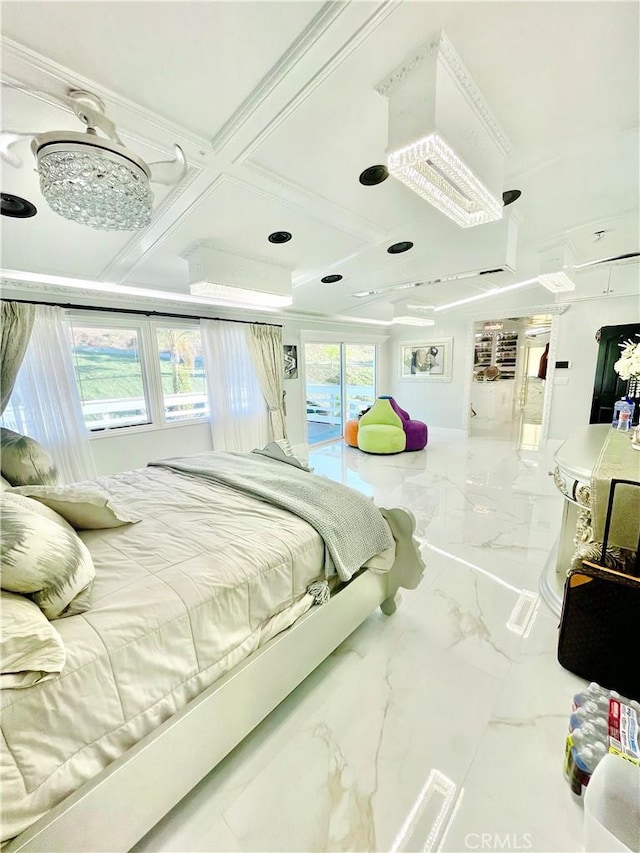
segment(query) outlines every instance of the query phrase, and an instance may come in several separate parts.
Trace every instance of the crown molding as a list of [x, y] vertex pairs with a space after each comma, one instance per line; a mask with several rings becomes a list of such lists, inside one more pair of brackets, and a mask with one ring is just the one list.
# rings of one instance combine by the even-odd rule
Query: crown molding
[[[156, 310], [167, 307], [179, 309], [181, 313], [195, 310], [197, 306], [177, 299], [162, 299], [161, 304], [155, 295], [148, 296], [99, 291], [81, 287], [65, 287], [57, 285], [39, 283], [37, 279], [37, 273], [33, 273], [33, 281], [26, 282], [9, 279], [2, 279], [2, 290], [3, 298], [14, 296], [18, 298], [30, 297], [34, 302], [42, 301], [42, 297], [55, 297], [55, 301], [71, 303], [78, 299], [89, 300], [93, 303], [94, 307], [105, 303], [119, 307], [126, 305], [132, 308], [138, 304]], [[202, 305], [203, 309], [210, 306]]]
[[[2, 279], [3, 298], [15, 298], [35, 302], [55, 302], [70, 306], [80, 300], [88, 302], [78, 307], [88, 310], [101, 307], [114, 307], [127, 314], [127, 309], [134, 310], [164, 311], [169, 312], [174, 309], [176, 313], [192, 315], [196, 318], [214, 315], [229, 320], [237, 319], [286, 324], [287, 322], [299, 324], [303, 326], [338, 326], [346, 328], [357, 326], [371, 328], [382, 324], [373, 324], [365, 318], [349, 317], [342, 315], [319, 315], [315, 316], [293, 310], [267, 312], [236, 309], [204, 303], [192, 303], [170, 298], [158, 300], [157, 296], [149, 296], [115, 293], [91, 290], [86, 288], [71, 288], [48, 284], [39, 283], [35, 272], [33, 281], [25, 282], [8, 279]], [[376, 338], [376, 342], [382, 342], [387, 339], [381, 334], [369, 333], [369, 337]]]
[[427, 59], [437, 53], [440, 43], [439, 39], [432, 39], [413, 52], [413, 54], [407, 57], [389, 74], [375, 86], [375, 91], [383, 97], [387, 97], [420, 65]]
[[352, 0], [327, 0], [297, 39], [288, 48], [215, 135], [211, 141], [214, 152], [218, 154], [282, 81], [291, 72], [300, 60], [345, 10]]
[[242, 150], [233, 160], [234, 164], [244, 163], [271, 135], [278, 127], [295, 113], [302, 105], [349, 57], [400, 5], [401, 0], [382, 0], [376, 9], [319, 70], [297, 93], [262, 129]]
[[[11, 39], [2, 37], [3, 56], [2, 78], [10, 81], [26, 94], [50, 104], [71, 111], [66, 99], [67, 92], [72, 88], [90, 91], [100, 97], [106, 104], [109, 115], [119, 128], [125, 128], [127, 136], [156, 148], [166, 154], [165, 146], [176, 141], [188, 150], [190, 159], [198, 158], [211, 149], [209, 140], [192, 133], [165, 117], [148, 109], [63, 65], [52, 60]], [[164, 140], [160, 147], [158, 142], [159, 133]]]
[[479, 114], [505, 156], [513, 150], [509, 139], [462, 60], [443, 30], [438, 35], [425, 43], [399, 65], [383, 80], [374, 88], [380, 95], [387, 97], [396, 88], [427, 59], [437, 53], [444, 62], [452, 77], [475, 111]]

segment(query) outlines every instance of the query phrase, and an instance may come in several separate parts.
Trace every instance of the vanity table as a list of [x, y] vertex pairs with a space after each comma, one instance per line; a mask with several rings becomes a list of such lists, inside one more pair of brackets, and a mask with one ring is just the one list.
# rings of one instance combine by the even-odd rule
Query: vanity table
[[[557, 542], [548, 559], [539, 582], [539, 590], [542, 598], [555, 614], [559, 616], [561, 611], [565, 579], [580, 545], [587, 545], [591, 540], [591, 480], [593, 471], [597, 464], [605, 442], [612, 429], [609, 424], [593, 424], [577, 429], [554, 454], [555, 468], [550, 474], [556, 486], [564, 497], [561, 527]], [[626, 475], [631, 479], [638, 479], [635, 467]]]

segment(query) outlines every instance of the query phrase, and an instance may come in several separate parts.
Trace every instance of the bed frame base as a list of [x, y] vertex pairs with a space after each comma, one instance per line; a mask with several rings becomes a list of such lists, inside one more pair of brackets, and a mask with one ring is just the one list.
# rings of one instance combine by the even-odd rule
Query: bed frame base
[[344, 640], [380, 605], [384, 614], [391, 615], [398, 606], [397, 589], [401, 571], [395, 567], [389, 574], [381, 574], [365, 571], [334, 595], [326, 605], [312, 608], [290, 628], [272, 639], [96, 777], [62, 802], [5, 847], [3, 853], [22, 851], [127, 851], [141, 838], [234, 748]]

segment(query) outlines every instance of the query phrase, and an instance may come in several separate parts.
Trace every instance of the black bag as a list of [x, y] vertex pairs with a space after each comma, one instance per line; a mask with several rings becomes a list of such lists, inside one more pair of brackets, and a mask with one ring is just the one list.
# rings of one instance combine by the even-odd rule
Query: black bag
[[600, 564], [584, 561], [581, 569], [572, 569], [566, 579], [558, 642], [558, 660], [564, 668], [589, 681], [594, 681], [608, 689], [616, 690], [625, 697], [640, 700], [640, 658], [639, 651], [640, 627], [640, 537], [632, 575], [608, 568], [604, 565], [609, 534], [615, 490], [619, 483], [639, 487], [640, 483], [627, 480], [612, 480], [607, 511]]

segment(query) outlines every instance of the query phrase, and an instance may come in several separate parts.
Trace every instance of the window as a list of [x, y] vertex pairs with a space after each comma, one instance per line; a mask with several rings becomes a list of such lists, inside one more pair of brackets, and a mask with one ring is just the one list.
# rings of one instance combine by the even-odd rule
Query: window
[[134, 327], [106, 327], [73, 325], [72, 336], [75, 373], [86, 426], [90, 430], [98, 430], [151, 423], [150, 410], [145, 389], [144, 373], [141, 358], [140, 330]]
[[208, 414], [208, 406], [200, 329], [189, 328], [173, 328], [163, 327], [156, 330], [165, 421], [172, 422], [195, 418], [205, 418]]
[[209, 413], [200, 327], [175, 321], [170, 324], [134, 319], [125, 315], [111, 315], [108, 323], [102, 323], [103, 316], [83, 312], [71, 320], [71, 339], [76, 380], [87, 429], [96, 433], [111, 429], [152, 425], [160, 427], [206, 419]]

